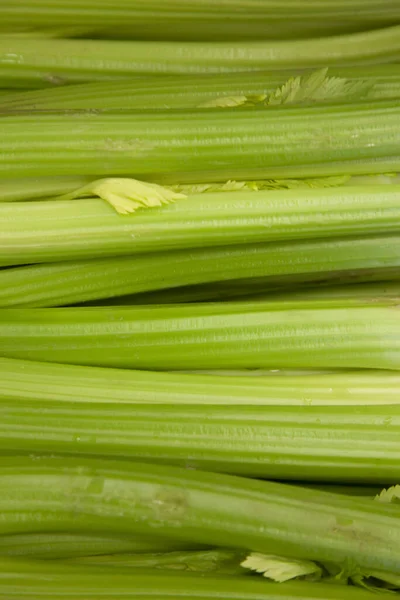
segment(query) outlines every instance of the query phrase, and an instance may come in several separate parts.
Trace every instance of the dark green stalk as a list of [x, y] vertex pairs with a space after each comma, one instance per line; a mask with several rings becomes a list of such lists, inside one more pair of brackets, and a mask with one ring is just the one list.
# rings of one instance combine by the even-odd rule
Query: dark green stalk
[[[381, 503], [293, 486], [173, 467], [100, 459], [34, 457], [5, 457], [1, 460], [0, 477], [1, 484], [0, 509], [3, 533], [69, 531], [94, 531], [128, 535], [136, 533], [147, 534], [156, 530], [158, 535], [217, 546], [249, 549], [260, 552], [327, 562], [351, 564], [363, 570], [379, 569], [398, 574], [400, 570], [400, 528], [397, 510]], [[3, 568], [2, 593], [6, 590]]]
[[286, 0], [275, 2], [259, 0], [231, 0], [216, 5], [210, 0], [170, 0], [167, 5], [161, 0], [117, 0], [112, 3], [102, 0], [84, 0], [78, 3], [65, 0], [15, 0], [2, 8], [1, 30], [7, 33], [11, 31], [33, 32], [38, 31], [46, 33], [70, 28], [73, 33], [77, 29], [76, 35], [107, 38], [178, 40], [240, 40], [296, 38], [337, 34], [372, 29], [398, 23], [400, 19], [400, 11], [395, 0], [371, 0], [366, 4], [360, 0], [338, 1], [317, 0], [301, 6]]
[[[194, 300], [228, 298], [263, 295], [280, 300], [291, 293], [288, 299], [322, 297], [330, 295], [355, 298], [397, 296], [399, 289], [397, 282], [333, 288], [327, 287], [325, 283], [360, 280], [393, 278], [400, 275], [400, 236], [384, 236], [371, 238], [348, 238], [234, 246], [204, 249], [181, 250], [142, 255], [53, 263], [0, 270], [0, 307], [47, 307], [110, 299], [116, 304], [133, 303], [146, 303], [146, 298], [157, 303], [188, 302]], [[301, 289], [308, 282], [320, 282], [318, 289]], [[153, 292], [153, 300], [149, 290], [164, 290], [164, 292]]]

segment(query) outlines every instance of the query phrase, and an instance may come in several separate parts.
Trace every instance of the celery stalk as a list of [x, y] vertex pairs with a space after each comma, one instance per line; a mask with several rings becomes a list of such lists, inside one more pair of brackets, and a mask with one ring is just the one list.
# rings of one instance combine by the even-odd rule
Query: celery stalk
[[114, 79], [142, 73], [167, 74], [234, 72], [273, 69], [363, 65], [395, 62], [400, 57], [400, 25], [358, 33], [308, 39], [255, 41], [183, 42], [155, 41], [119, 41], [39, 38], [34, 37], [2, 36], [0, 40], [0, 79], [3, 85], [11, 85], [15, 80], [27, 83], [37, 81], [53, 82], [58, 85], [72, 82]]
[[130, 173], [137, 179], [147, 180], [151, 178], [161, 183], [174, 183], [252, 179], [282, 178], [395, 172], [400, 171], [399, 143], [400, 137], [400, 109], [397, 99], [356, 104], [303, 106], [299, 107], [280, 106], [265, 108], [173, 110], [126, 114], [94, 114], [86, 111], [50, 115], [42, 113], [24, 116], [9, 116], [2, 119], [2, 134], [0, 140], [0, 178], [77, 175], [115, 176]]
[[95, 258], [170, 250], [299, 239], [374, 234], [398, 231], [400, 221], [400, 185], [383, 186], [345, 187], [333, 188], [199, 194], [164, 207], [137, 211], [134, 215], [122, 216], [101, 199], [49, 201], [9, 204], [0, 202], [0, 267], [26, 263]]
[[[150, 533], [182, 540], [225, 547], [241, 548], [295, 558], [340, 564], [345, 562], [363, 570], [378, 569], [398, 574], [400, 569], [400, 530], [398, 512], [391, 505], [288, 485], [174, 467], [101, 459], [62, 457], [20, 457], [8, 456], [1, 459], [0, 478], [1, 483], [0, 510], [3, 534], [38, 531], [51, 533], [56, 530], [103, 532], [126, 535]], [[5, 593], [5, 581], [3, 572], [1, 590]]]
[[50, 32], [69, 27], [73, 30], [79, 25], [80, 35], [115, 38], [140, 39], [168, 39], [177, 40], [274, 39], [308, 37], [358, 31], [399, 23], [400, 11], [395, 0], [371, 0], [367, 3], [356, 0], [338, 2], [317, 0], [301, 5], [289, 1], [267, 2], [260, 0], [231, 0], [216, 5], [210, 0], [170, 0], [167, 5], [161, 0], [117, 0], [111, 3], [106, 0], [85, 0], [79, 3], [65, 0], [15, 0], [2, 8], [2, 20], [0, 27], [2, 31], [34, 31]]
[[[322, 297], [332, 295], [345, 298], [396, 297], [400, 290], [397, 282], [348, 287], [328, 288], [325, 284], [345, 281], [346, 277], [351, 281], [392, 278], [400, 275], [400, 236], [378, 236], [362, 238], [334, 238], [330, 240], [319, 240], [233, 246], [152, 253], [143, 255], [41, 264], [0, 270], [0, 307], [50, 307], [91, 301], [97, 303], [102, 299], [113, 299], [113, 304], [144, 303], [146, 299], [158, 303], [186, 302], [202, 299], [215, 299], [268, 294], [277, 299], [291, 293], [288, 299]], [[318, 289], [300, 289], [308, 282], [319, 282]], [[292, 293], [288, 285], [301, 287]], [[149, 290], [164, 290], [162, 293], [153, 291], [153, 301]]]
[[[391, 484], [400, 480], [400, 404], [399, 377], [389, 377], [385, 384], [383, 376], [328, 375], [278, 379], [242, 378], [231, 404], [226, 397], [239, 378], [232, 382], [223, 377], [216, 389], [207, 396], [216, 378], [212, 376], [179, 375], [174, 378], [161, 374], [152, 385], [150, 376], [139, 373], [137, 379], [147, 379], [147, 393], [140, 398], [140, 388], [136, 391], [137, 403], [80, 400], [79, 393], [75, 391], [76, 400], [53, 400], [48, 391], [44, 392], [46, 400], [5, 398], [0, 400], [0, 451], [10, 453], [41, 453], [117, 457], [167, 465], [176, 465], [215, 472], [269, 479]], [[390, 391], [393, 404], [387, 405], [378, 400], [376, 404], [347, 406], [345, 400], [351, 393], [345, 391], [339, 398], [340, 404], [332, 406], [313, 406], [312, 397], [318, 381], [322, 389], [321, 398], [332, 389], [330, 402], [334, 402], [336, 377], [344, 384], [367, 387], [369, 379], [377, 395]], [[205, 390], [205, 403], [198, 395], [196, 404], [177, 405], [171, 391], [191, 377], [202, 383], [197, 385], [188, 383], [189, 390], [184, 399], [194, 402], [192, 388]], [[273, 405], [274, 388], [284, 397], [285, 386], [301, 406]], [[145, 400], [150, 388], [158, 400], [155, 407]], [[163, 383], [168, 391], [158, 395], [155, 389]], [[309, 379], [311, 389], [308, 397], [304, 393]], [[257, 404], [251, 405], [256, 390], [259, 395]], [[212, 397], [217, 397], [217, 403], [226, 400], [224, 405], [212, 404]], [[22, 384], [27, 388], [29, 397], [30, 385], [24, 380]], [[67, 370], [58, 385], [66, 381]], [[260, 383], [264, 383], [266, 389], [260, 393]], [[245, 396], [246, 388], [250, 391], [248, 401]], [[359, 387], [354, 396], [362, 396]], [[387, 395], [382, 402], [390, 401]], [[300, 389], [295, 391], [297, 381]]]
[[[150, 77], [132, 80], [90, 83], [43, 90], [9, 94], [0, 100], [0, 111], [11, 110], [96, 109], [106, 110], [135, 109], [197, 108], [219, 97], [262, 97], [272, 92], [287, 81], [290, 76], [302, 74], [301, 71], [277, 71], [240, 73], [208, 74], [170, 76], [164, 78]], [[367, 95], [369, 99], [399, 98], [400, 94], [400, 64], [378, 66], [329, 68], [329, 76], [340, 77], [352, 82], [368, 82], [373, 86]]]
[[202, 574], [188, 573], [163, 573], [148, 569], [140, 572], [131, 572], [125, 568], [104, 569], [102, 566], [65, 564], [55, 561], [45, 563], [9, 560], [3, 559], [0, 563], [2, 586], [0, 593], [0, 600], [8, 600], [17, 595], [19, 600], [42, 600], [46, 597], [50, 597], [54, 600], [100, 600], [136, 600], [172, 598], [207, 600], [258, 600], [367, 600], [373, 598], [380, 600], [387, 600], [387, 594], [383, 591], [372, 596], [371, 592], [353, 587], [322, 584], [318, 583], [290, 582], [282, 584], [269, 583], [261, 578], [229, 576], [225, 575], [206, 577]]
[[400, 401], [398, 389], [400, 376], [392, 372], [347, 372], [343, 373], [287, 375], [277, 373], [272, 377], [255, 377], [178, 374], [64, 365], [0, 358], [0, 402], [13, 401], [15, 410], [26, 401], [33, 410], [38, 403], [53, 402], [65, 402], [80, 405], [87, 403], [114, 405], [119, 403], [133, 405], [180, 405], [247, 406], [370, 406], [398, 405]]
[[91, 557], [110, 554], [122, 556], [127, 552], [131, 558], [132, 553], [165, 552], [171, 552], [194, 549], [197, 545], [161, 537], [137, 535], [132, 536], [90, 535], [84, 535], [64, 533], [49, 534], [45, 533], [37, 533], [6, 535], [0, 535], [0, 557], [6, 556], [19, 558], [24, 557], [45, 560], [64, 559], [68, 558], [75, 559], [79, 557]]
[[400, 369], [399, 343], [400, 329], [397, 301], [389, 299], [357, 301], [337, 299], [286, 303], [284, 309], [280, 302], [257, 302], [200, 304], [152, 307], [68, 308], [41, 308], [1, 309], [0, 314], [0, 355], [5, 357], [99, 366], [107, 366], [157, 370], [227, 369], [256, 368], [349, 368]]

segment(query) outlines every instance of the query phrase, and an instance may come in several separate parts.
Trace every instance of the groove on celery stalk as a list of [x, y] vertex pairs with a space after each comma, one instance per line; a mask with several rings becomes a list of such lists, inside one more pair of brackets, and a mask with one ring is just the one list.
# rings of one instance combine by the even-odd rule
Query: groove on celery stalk
[[[197, 108], [218, 97], [245, 96], [260, 96], [269, 94], [282, 84], [291, 76], [297, 76], [305, 71], [296, 70], [241, 73], [207, 74], [170, 76], [161, 80], [155, 76], [148, 76], [142, 79], [114, 81], [110, 87], [110, 82], [97, 82], [36, 91], [10, 93], [0, 99], [0, 110], [32, 110], [79, 109], [124, 110], [157, 108], [163, 110], [171, 108]], [[329, 68], [329, 76], [340, 77], [356, 83], [362, 81], [368, 82], [373, 87], [367, 97], [371, 99], [399, 98], [400, 94], [400, 64], [360, 67]]]
[[[303, 294], [309, 299], [329, 294], [329, 289], [334, 297], [357, 298], [363, 299], [374, 297], [397, 297], [397, 282], [400, 272], [396, 267], [387, 268], [387, 262], [385, 267], [373, 269], [366, 269], [342, 271], [309, 272], [298, 275], [293, 274], [279, 277], [271, 277], [233, 280], [179, 287], [95, 300], [83, 303], [75, 303], [76, 306], [127, 306], [161, 304], [175, 304], [196, 302], [230, 300], [273, 300], [281, 296], [290, 294], [293, 299], [304, 299]], [[393, 286], [385, 287], [385, 283], [393, 279]], [[377, 286], [373, 294], [372, 288]], [[318, 283], [318, 288], [313, 287]]]
[[85, 535], [62, 533], [57, 532], [53, 534], [39, 533], [31, 533], [0, 536], [0, 556], [19, 557], [26, 557], [49, 560], [95, 556], [110, 554], [124, 555], [126, 553], [133, 553], [166, 552], [182, 550], [194, 550], [197, 545], [161, 537], [137, 535], [132, 536], [92, 535]]
[[202, 574], [186, 573], [164, 573], [151, 571], [131, 572], [124, 568], [105, 569], [100, 566], [63, 564], [58, 561], [42, 563], [1, 559], [0, 568], [2, 576], [2, 588], [0, 592], [0, 600], [8, 600], [17, 593], [20, 600], [41, 600], [45, 597], [50, 597], [54, 600], [75, 600], [83, 597], [87, 600], [134, 600], [169, 598], [180, 598], [184, 600], [235, 600], [239, 599], [244, 600], [372, 600], [387, 600], [387, 594], [383, 592], [370, 596], [372, 592], [342, 585], [330, 585], [321, 583], [293, 582], [282, 584], [269, 583], [256, 577], [239, 577], [222, 575], [206, 577]]
[[377, 64], [397, 61], [400, 55], [400, 24], [395, 26], [358, 33], [299, 40], [258, 41], [194, 42], [187, 43], [162, 41], [120, 41], [36, 38], [12, 36], [0, 36], [0, 80], [3, 85], [11, 85], [14, 80], [26, 83], [54, 78], [57, 84], [128, 77], [133, 74], [181, 74], [233, 72], [274, 69]]
[[[146, 462], [187, 467], [248, 477], [288, 480], [325, 481], [363, 483], [392, 483], [400, 480], [400, 416], [399, 393], [397, 391], [397, 405], [345, 406], [309, 406], [307, 397], [302, 407], [269, 405], [227, 404], [220, 406], [204, 403], [176, 406], [172, 399], [170, 404], [149, 405], [143, 400], [136, 404], [109, 402], [66, 401], [48, 399], [44, 401], [5, 399], [0, 400], [0, 451], [10, 453], [41, 453], [118, 457]], [[327, 374], [327, 384], [335, 382]]]
[[36, 178], [14, 179], [0, 180], [0, 202], [11, 202], [25, 200], [33, 200], [56, 196], [70, 192], [93, 181], [94, 177], [74, 176], [76, 177], [56, 177]]
[[249, 549], [260, 552], [334, 563], [348, 562], [363, 569], [380, 569], [398, 574], [400, 569], [400, 529], [398, 513], [389, 505], [299, 487], [180, 468], [111, 460], [62, 457], [22, 457], [9, 456], [1, 458], [0, 477], [1, 484], [0, 509], [3, 534], [40, 531], [49, 533], [56, 530], [103, 532], [118, 534], [148, 533], [217, 546]]
[[400, 140], [400, 108], [397, 100], [383, 100], [354, 104], [264, 108], [172, 110], [125, 114], [93, 114], [86, 111], [70, 114], [40, 114], [21, 116], [5, 116], [1, 119], [2, 131], [0, 142], [0, 176], [4, 178], [77, 175], [113, 176], [134, 173], [136, 178], [144, 180], [151, 178], [159, 183], [176, 183], [209, 181], [280, 178], [396, 172], [400, 170], [399, 144]]
[[95, 199], [66, 201], [49, 201], [22, 203], [0, 203], [0, 266], [67, 259], [92, 258], [180, 249], [275, 241], [397, 232], [400, 222], [400, 185], [373, 186], [267, 191], [225, 192], [193, 195], [181, 202], [149, 211], [139, 211], [133, 216], [122, 217], [103, 201]]
[[38, 403], [53, 402], [82, 403], [119, 403], [151, 405], [155, 404], [188, 405], [205, 405], [280, 406], [284, 405], [327, 406], [367, 406], [400, 405], [400, 394], [399, 390], [400, 376], [392, 372], [368, 371], [327, 374], [275, 375], [267, 378], [234, 376], [225, 377], [201, 374], [195, 375], [126, 370], [55, 364], [4, 358], [0, 358], [0, 402], [13, 400], [16, 410], [20, 401], [32, 402], [32, 410]]
[[[301, 294], [322, 296], [329, 293], [351, 297], [373, 297], [396, 296], [397, 282], [358, 287], [330, 292], [331, 288], [325, 289], [322, 284], [350, 281], [398, 278], [400, 273], [400, 247], [400, 236], [383, 236], [370, 238], [349, 238], [278, 243], [232, 246], [153, 253], [145, 255], [50, 263], [0, 270], [0, 307], [48, 307], [114, 298], [116, 304], [130, 302], [140, 304], [153, 291], [176, 287], [178, 289], [166, 289], [164, 297], [153, 292], [155, 302], [182, 302], [201, 299], [225, 298], [265, 294], [277, 295], [291, 293], [290, 284], [300, 286], [308, 282], [320, 282], [318, 290], [296, 290], [296, 299]], [[182, 287], [197, 284], [194, 288]]]
[[0, 313], [0, 355], [5, 357], [100, 366], [124, 367], [151, 370], [231, 369], [252, 368], [364, 368], [396, 370], [400, 368], [400, 319], [396, 300], [384, 299], [378, 302], [336, 299], [287, 303], [284, 310], [279, 302], [257, 302], [201, 304], [151, 307], [70, 308], [2, 309]]
[[342, 2], [313, 1], [301, 6], [290, 1], [268, 2], [261, 0], [236, 0], [216, 5], [211, 0], [169, 1], [167, 7], [162, 0], [137, 0], [133, 3], [126, 0], [118, 0], [111, 5], [107, 0], [85, 0], [79, 4], [64, 0], [13, 0], [12, 4], [2, 7], [1, 31], [7, 32], [14, 31], [51, 33], [60, 29], [60, 23], [66, 28], [70, 27], [73, 33], [79, 22], [78, 35], [90, 37], [137, 39], [206, 40], [227, 40], [301, 38], [361, 31], [398, 23], [400, 19], [400, 11], [396, 2], [392, 0], [371, 0], [367, 3], [357, 0]]
[[205, 575], [219, 575], [224, 574], [245, 576], [249, 573], [239, 564], [246, 558], [246, 551], [218, 548], [209, 550], [197, 551], [169, 551], [164, 553], [130, 554], [109, 555], [82, 557], [71, 559], [76, 564], [95, 566], [103, 566], [117, 568], [161, 569], [168, 571], [184, 571], [199, 572]]

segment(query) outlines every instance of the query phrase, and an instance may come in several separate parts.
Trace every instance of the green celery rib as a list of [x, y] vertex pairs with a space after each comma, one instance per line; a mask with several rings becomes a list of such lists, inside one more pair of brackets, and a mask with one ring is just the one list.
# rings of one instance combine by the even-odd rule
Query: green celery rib
[[27, 263], [61, 260], [85, 259], [171, 250], [277, 241], [398, 232], [400, 221], [400, 185], [314, 189], [198, 194], [165, 207], [139, 211], [133, 215], [121, 217], [103, 200], [97, 199], [62, 201], [41, 201], [25, 203], [0, 203], [0, 266], [9, 266]]
[[187, 173], [185, 178], [193, 181], [260, 178], [298, 177], [314, 176], [385, 172], [400, 170], [400, 159], [398, 151], [400, 136], [400, 107], [396, 100], [349, 105], [300, 107], [276, 107], [269, 109], [212, 109], [192, 111], [173, 110], [144, 113], [96, 115], [86, 112], [74, 114], [11, 116], [2, 119], [0, 174], [1, 178], [65, 175], [102, 175], [134, 173], [137, 178], [145, 179], [150, 177], [182, 183], [182, 173]]
[[[260, 96], [273, 92], [291, 77], [304, 72], [280, 71], [241, 73], [230, 73], [192, 76], [188, 75], [170, 76], [165, 78], [149, 77], [132, 81], [101, 82], [75, 85], [43, 90], [9, 94], [0, 100], [0, 111], [9, 110], [79, 109], [126, 110], [137, 109], [196, 108], [220, 96]], [[368, 81], [374, 84], [368, 95], [369, 99], [399, 98], [400, 94], [400, 64], [374, 66], [333, 68], [329, 69], [329, 76], [341, 77], [354, 82]]]
[[169, 598], [187, 600], [273, 600], [372, 600], [386, 600], [388, 595], [384, 592], [371, 596], [371, 592], [348, 586], [299, 582], [280, 584], [272, 584], [259, 577], [241, 577], [226, 575], [207, 577], [203, 574], [187, 573], [167, 573], [149, 569], [138, 572], [130, 572], [125, 568], [104, 569], [102, 566], [88, 565], [63, 564], [57, 561], [43, 563], [22, 561], [12, 561], [4, 559], [0, 562], [1, 581], [0, 600], [9, 600], [15, 596], [20, 600], [42, 600], [46, 597], [56, 600], [120, 600], [160, 600]]
[[75, 403], [115, 404], [174, 405], [186, 405], [294, 406], [367, 406], [399, 405], [400, 401], [399, 382], [400, 376], [392, 372], [349, 372], [337, 374], [285, 375], [276, 374], [272, 377], [256, 377], [199, 375], [138, 371], [55, 364], [4, 358], [0, 358], [0, 402], [13, 401], [16, 410], [21, 402], [30, 402], [32, 408], [47, 401]]
[[52, 308], [38, 308], [4, 309], [0, 310], [0, 355], [5, 357], [99, 366], [123, 367], [150, 370], [237, 369], [272, 368], [363, 368], [396, 370], [400, 368], [400, 322], [397, 300], [385, 299], [381, 301], [367, 300], [363, 304], [355, 300], [288, 301], [283, 309], [280, 302], [194, 304], [156, 307]]
[[[111, 532], [115, 535], [146, 534], [150, 533], [182, 540], [224, 547], [241, 548], [284, 556], [339, 563], [345, 561], [362, 569], [379, 569], [396, 573], [400, 572], [400, 527], [397, 510], [381, 503], [288, 485], [163, 465], [71, 457], [1, 457], [0, 479], [1, 483], [0, 510], [3, 534], [40, 531], [50, 533], [54, 530]], [[2, 575], [2, 592], [6, 584]]]
[[[330, 240], [320, 240], [234, 246], [152, 253], [143, 255], [41, 264], [0, 270], [0, 307], [50, 307], [112, 299], [114, 304], [145, 303], [146, 298], [157, 303], [187, 302], [192, 300], [228, 298], [253, 295], [276, 294], [277, 299], [291, 292], [288, 285], [304, 285], [308, 282], [334, 283], [345, 281], [347, 277], [352, 281], [398, 277], [400, 273], [400, 236], [387, 235], [362, 238], [334, 238]], [[400, 295], [398, 282], [384, 283], [360, 287], [339, 287], [335, 292], [325, 288], [297, 290], [296, 297], [314, 298], [329, 296], [363, 298]], [[65, 253], [61, 258], [69, 258]]]
[[262, 0], [232, 0], [215, 5], [211, 0], [171, 0], [167, 4], [161, 0], [118, 0], [112, 3], [106, 0], [85, 0], [79, 3], [65, 0], [15, 0], [2, 8], [2, 21], [0, 27], [2, 31], [58, 31], [61, 23], [64, 28], [79, 26], [80, 35], [114, 38], [140, 39], [205, 40], [269, 39], [294, 38], [353, 32], [394, 24], [400, 22], [400, 10], [395, 0], [371, 0], [367, 3], [356, 0], [338, 2], [317, 0], [301, 5], [288, 1], [274, 2]]
[[[400, 406], [399, 377], [382, 384], [383, 392], [388, 387], [397, 405], [345, 406], [307, 406], [307, 397], [298, 403], [304, 406], [279, 406], [271, 404], [274, 387], [283, 395], [282, 382], [268, 377], [263, 394], [267, 397], [265, 406], [248, 404], [237, 404], [239, 391], [234, 396], [234, 405], [212, 405], [208, 397], [206, 403], [179, 406], [174, 403], [151, 405], [109, 401], [98, 402], [54, 400], [17, 400], [9, 398], [0, 400], [0, 451], [8, 453], [41, 453], [116, 457], [250, 477], [287, 480], [326, 481], [361, 483], [397, 483], [400, 479]], [[345, 376], [326, 375], [319, 379], [320, 386], [324, 386], [323, 392], [328, 397], [328, 384], [335, 385], [335, 376], [346, 382]], [[243, 396], [247, 387], [253, 392], [251, 384], [255, 379], [259, 389], [263, 378], [242, 378], [240, 390]], [[204, 374], [201, 379], [204, 388], [209, 390], [214, 381]], [[380, 394], [379, 377], [371, 377], [376, 393]], [[226, 396], [234, 383], [219, 384]], [[359, 377], [359, 385], [368, 386], [368, 378]], [[157, 380], [168, 386], [168, 376]], [[181, 386], [190, 375], [180, 375]], [[293, 395], [299, 397], [300, 392], [293, 392], [294, 383], [289, 384]], [[303, 376], [303, 380], [311, 377], [311, 387], [316, 385], [311, 376]], [[172, 379], [172, 388], [177, 387], [177, 379]], [[300, 381], [303, 391], [307, 382]], [[212, 394], [218, 396], [218, 387]], [[348, 377], [349, 386], [353, 376]]]
[[71, 113], [14, 115], [1, 117], [0, 160], [0, 178], [80, 175], [110, 176], [132, 174], [143, 180], [153, 179], [161, 183], [207, 182], [228, 180], [281, 178], [334, 175], [383, 173], [400, 171], [400, 103], [395, 99], [354, 104], [264, 108], [175, 110], [139, 112], [128, 114], [94, 114], [85, 110]]
[[3, 85], [12, 85], [14, 80], [26, 83], [34, 81], [52, 81], [56, 84], [121, 78], [136, 74], [182, 74], [234, 72], [273, 69], [376, 64], [394, 62], [400, 57], [400, 25], [364, 32], [302, 40], [201, 42], [137, 41], [117, 41], [37, 38], [33, 37], [4, 36], [0, 38], [0, 79]]
[[156, 552], [171, 552], [189, 550], [197, 545], [166, 538], [147, 535], [124, 536], [98, 535], [85, 535], [62, 533], [39, 533], [23, 534], [0, 535], [0, 556], [21, 557], [30, 557], [36, 559], [60, 559], [107, 555], [121, 555], [121, 559], [124, 554]]

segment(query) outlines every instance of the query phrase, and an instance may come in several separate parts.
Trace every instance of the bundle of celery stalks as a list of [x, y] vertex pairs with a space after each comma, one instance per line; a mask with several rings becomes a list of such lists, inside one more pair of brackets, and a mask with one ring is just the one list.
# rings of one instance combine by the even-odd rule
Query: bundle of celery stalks
[[398, 0], [43, 0], [5, 0], [0, 9], [0, 600], [176, 600], [379, 600], [400, 592], [400, 206], [400, 4]]

